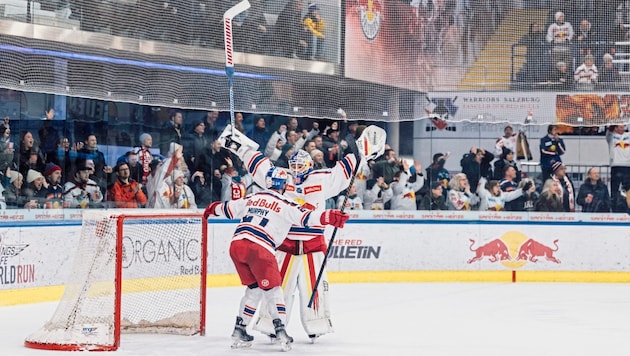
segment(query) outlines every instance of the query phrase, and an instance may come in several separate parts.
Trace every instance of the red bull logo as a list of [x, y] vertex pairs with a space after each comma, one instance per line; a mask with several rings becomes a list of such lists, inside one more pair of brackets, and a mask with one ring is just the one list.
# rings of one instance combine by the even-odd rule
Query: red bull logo
[[538, 261], [538, 257], [543, 257], [549, 261], [554, 262], [559, 264], [560, 260], [553, 256], [554, 252], [558, 251], [557, 239], [552, 242], [555, 246], [555, 250], [549, 247], [542, 244], [541, 243], [530, 238], [526, 242], [522, 244], [520, 248], [516, 259], [517, 261], [524, 260], [528, 260], [535, 263]]
[[491, 263], [499, 262], [506, 267], [513, 269], [522, 267], [529, 262], [536, 263], [541, 259], [558, 264], [562, 262], [554, 255], [559, 249], [557, 239], [553, 241], [553, 247], [548, 246], [532, 238], [529, 238], [521, 232], [511, 231], [506, 233], [499, 238], [473, 248], [477, 242], [471, 238], [469, 248], [475, 255], [466, 262], [469, 264], [487, 259]]
[[481, 261], [484, 257], [488, 257], [490, 262], [494, 262], [501, 261], [510, 260], [511, 258], [509, 254], [507, 246], [504, 242], [499, 239], [493, 240], [475, 249], [472, 248], [475, 243], [475, 240], [470, 239], [471, 243], [469, 247], [471, 251], [475, 252], [475, 257], [471, 258], [467, 263], [470, 264], [474, 262]]

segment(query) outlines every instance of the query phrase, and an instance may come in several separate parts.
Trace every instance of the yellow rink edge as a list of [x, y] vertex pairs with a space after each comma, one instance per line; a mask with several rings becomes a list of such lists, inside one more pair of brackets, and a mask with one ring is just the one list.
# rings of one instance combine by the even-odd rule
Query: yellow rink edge
[[[433, 282], [495, 282], [499, 283], [514, 282], [543, 282], [584, 283], [630, 283], [630, 272], [597, 272], [575, 271], [519, 271], [502, 270], [498, 271], [375, 271], [353, 272], [328, 272], [329, 283], [410, 283]], [[47, 286], [41, 287], [16, 289], [8, 290], [0, 290], [0, 307], [23, 304], [59, 301], [64, 291], [64, 286]], [[123, 287], [125, 291], [132, 292], [189, 288], [194, 287], [199, 279], [194, 276], [188, 276], [185, 278], [181, 278], [175, 283], [167, 278], [158, 278], [131, 280], [125, 282]], [[223, 274], [221, 275], [207, 275], [207, 288], [241, 286], [237, 274]], [[94, 293], [101, 294], [107, 288], [96, 288]]]

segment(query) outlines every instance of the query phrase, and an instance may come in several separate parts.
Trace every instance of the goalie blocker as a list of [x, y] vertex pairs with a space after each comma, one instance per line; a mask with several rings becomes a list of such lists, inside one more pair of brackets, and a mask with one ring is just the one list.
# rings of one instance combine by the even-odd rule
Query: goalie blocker
[[244, 134], [237, 130], [233, 130], [231, 124], [228, 124], [218, 139], [222, 147], [228, 149], [242, 158], [244, 153], [250, 150], [255, 151], [259, 149], [259, 145]]

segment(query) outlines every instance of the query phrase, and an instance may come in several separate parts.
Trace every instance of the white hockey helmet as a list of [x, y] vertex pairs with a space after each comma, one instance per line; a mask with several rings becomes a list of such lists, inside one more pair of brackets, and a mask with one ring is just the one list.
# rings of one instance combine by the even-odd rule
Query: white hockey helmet
[[312, 158], [309, 153], [305, 151], [300, 149], [295, 152], [289, 159], [289, 168], [290, 172], [294, 178], [294, 183], [300, 185], [305, 180], [309, 173], [313, 171], [314, 164]]
[[288, 174], [285, 169], [278, 167], [272, 167], [268, 172], [266, 176], [266, 184], [267, 188], [277, 190], [282, 190], [284, 187], [288, 178]]

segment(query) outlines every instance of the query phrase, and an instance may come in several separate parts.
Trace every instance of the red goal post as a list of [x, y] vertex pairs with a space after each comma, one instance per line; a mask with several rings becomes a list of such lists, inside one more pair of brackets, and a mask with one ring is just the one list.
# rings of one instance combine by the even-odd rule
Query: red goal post
[[114, 351], [120, 346], [121, 333], [162, 333], [188, 335], [205, 335], [206, 284], [208, 251], [207, 240], [207, 222], [200, 213], [184, 211], [144, 210], [84, 210], [81, 232], [73, 265], [64, 293], [51, 319], [41, 328], [26, 338], [24, 346], [39, 349], [74, 351]]

